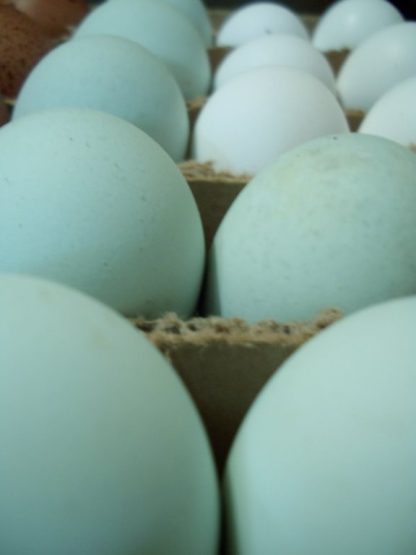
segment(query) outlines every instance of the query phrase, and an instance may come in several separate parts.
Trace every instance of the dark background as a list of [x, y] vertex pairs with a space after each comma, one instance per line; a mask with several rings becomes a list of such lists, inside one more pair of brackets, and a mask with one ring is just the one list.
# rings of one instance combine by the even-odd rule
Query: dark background
[[[278, 2], [299, 13], [322, 13], [324, 9], [332, 3], [332, 0], [284, 0]], [[406, 18], [416, 19], [416, 0], [390, 0], [390, 2], [396, 6]], [[240, 5], [251, 3], [253, 2], [238, 0], [205, 0], [205, 4], [208, 6], [220, 8], [234, 8]], [[266, 1], [264, 0], [256, 0], [259, 1]]]

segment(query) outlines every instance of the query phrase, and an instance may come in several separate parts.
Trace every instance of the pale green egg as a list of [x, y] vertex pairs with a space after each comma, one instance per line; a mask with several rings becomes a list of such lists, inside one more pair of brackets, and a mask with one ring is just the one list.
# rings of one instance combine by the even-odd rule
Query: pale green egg
[[158, 142], [175, 161], [181, 161], [184, 157], [189, 137], [189, 121], [185, 101], [177, 83], [163, 63], [136, 42], [114, 36], [93, 35], [66, 42], [53, 50], [38, 63], [27, 78], [17, 97], [13, 112], [13, 120], [38, 110], [59, 107], [69, 107], [90, 108], [110, 113], [133, 123]]
[[0, 552], [5, 555], [122, 555], [143, 554], [184, 555], [216, 555], [219, 525], [219, 495], [213, 459], [206, 434], [196, 409], [175, 371], [151, 343], [126, 320], [102, 304], [78, 292], [54, 283], [28, 277], [2, 274], [0, 278], [0, 439], [1, 446], [0, 467]]
[[416, 503], [416, 405], [414, 401], [416, 389], [416, 296], [380, 304], [359, 312], [332, 326], [308, 342], [280, 367], [254, 403], [240, 429], [227, 462], [225, 484], [227, 555], [352, 555], [411, 555], [416, 549], [415, 507]]
[[229, 209], [217, 232], [210, 252], [206, 296], [206, 312], [226, 316], [239, 316], [253, 321], [270, 318], [282, 321], [311, 319], [324, 309], [334, 307], [346, 313], [393, 298], [416, 293], [416, 156], [409, 150], [387, 139], [350, 133], [316, 139], [288, 152], [257, 175], [240, 194]]
[[0, 129], [0, 271], [30, 273], [75, 287], [97, 298], [127, 315], [141, 315], [153, 318], [171, 310], [185, 316], [192, 314], [198, 298], [205, 264], [205, 248], [201, 219], [193, 196], [187, 183], [173, 161], [160, 146], [141, 130], [126, 121], [108, 114], [88, 109], [64, 108], [37, 112], [11, 122]]

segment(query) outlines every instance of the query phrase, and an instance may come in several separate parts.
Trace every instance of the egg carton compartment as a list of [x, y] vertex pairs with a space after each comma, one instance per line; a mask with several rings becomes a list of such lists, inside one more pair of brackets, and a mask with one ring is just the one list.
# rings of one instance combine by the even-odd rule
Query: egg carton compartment
[[196, 318], [184, 321], [173, 314], [168, 314], [163, 318], [152, 321], [138, 318], [131, 320], [172, 363], [196, 403], [209, 435], [218, 469], [222, 471], [230, 446], [237, 430], [249, 407], [263, 386], [282, 363], [298, 348], [308, 340], [340, 318], [341, 314], [336, 310], [327, 310], [318, 315], [314, 320], [308, 322], [280, 323], [273, 321], [265, 321], [250, 325], [242, 319], [227, 319], [218, 317]]

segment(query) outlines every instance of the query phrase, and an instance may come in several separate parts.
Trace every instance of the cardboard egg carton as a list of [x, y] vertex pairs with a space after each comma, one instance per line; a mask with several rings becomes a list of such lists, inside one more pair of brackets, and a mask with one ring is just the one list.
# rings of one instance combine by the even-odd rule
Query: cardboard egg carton
[[[172, 313], [152, 322], [138, 317], [131, 322], [142, 331], [171, 362], [188, 389], [198, 408], [209, 435], [218, 469], [222, 469], [235, 434], [246, 412], [262, 387], [288, 356], [312, 337], [341, 317], [338, 311], [330, 307], [322, 307], [322, 313], [316, 315], [315, 319], [305, 322], [286, 322], [266, 321], [251, 325], [239, 318], [228, 319], [217, 317], [195, 317], [185, 322]], [[208, 250], [219, 224], [233, 201], [250, 179], [250, 175], [236, 175], [215, 172], [211, 164], [201, 164], [189, 159], [179, 165], [195, 197], [201, 216]], [[192, 128], [196, 118], [206, 99], [198, 98], [188, 103], [188, 112]], [[230, 49], [214, 47], [209, 52], [212, 68], [216, 68]], [[228, 14], [227, 10], [210, 10], [215, 30]], [[305, 21], [309, 27], [313, 24], [314, 18], [306, 16]], [[10, 97], [6, 102], [12, 110], [15, 99]], [[60, 39], [65, 40], [70, 36], [72, 29], [68, 29], [68, 33]]]
[[222, 470], [234, 436], [246, 412], [263, 386], [281, 364], [298, 348], [315, 335], [341, 317], [340, 311], [334, 310], [325, 310], [310, 322], [279, 323], [274, 321], [265, 321], [250, 325], [242, 319], [213, 317], [204, 318], [196, 317], [185, 322], [173, 314], [168, 314], [163, 318], [153, 321], [138, 318], [133, 320], [133, 324], [144, 333], [171, 362], [189, 391], [198, 408], [210, 439], [218, 469]]

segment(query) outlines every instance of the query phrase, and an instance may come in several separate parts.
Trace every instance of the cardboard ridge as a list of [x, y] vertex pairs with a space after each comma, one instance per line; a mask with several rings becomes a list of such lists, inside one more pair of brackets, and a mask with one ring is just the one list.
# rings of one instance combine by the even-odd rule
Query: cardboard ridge
[[250, 324], [240, 318], [198, 317], [183, 322], [176, 314], [167, 314], [162, 318], [151, 321], [140, 318], [132, 319], [132, 324], [147, 335], [150, 340], [170, 362], [187, 389], [197, 408], [208, 435], [219, 474], [221, 474], [234, 438], [248, 410], [263, 387], [284, 361], [297, 349], [307, 341], [338, 320], [342, 316], [338, 310], [330, 309], [320, 313], [314, 320], [302, 322], [282, 323], [271, 320]]

